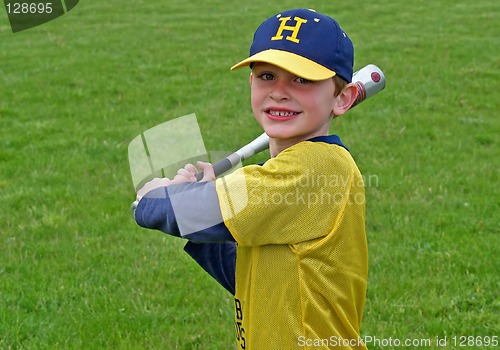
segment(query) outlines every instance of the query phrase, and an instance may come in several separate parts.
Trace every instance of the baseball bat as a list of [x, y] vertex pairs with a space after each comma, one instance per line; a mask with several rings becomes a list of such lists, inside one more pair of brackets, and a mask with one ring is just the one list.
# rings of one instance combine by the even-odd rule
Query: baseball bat
[[[384, 74], [380, 68], [373, 64], [369, 64], [353, 74], [352, 81], [357, 88], [358, 92], [356, 100], [350, 108], [352, 108], [357, 105], [376, 94], [385, 88], [386, 83]], [[268, 148], [269, 146], [269, 137], [264, 133], [251, 142], [225, 158], [213, 164], [214, 172], [216, 177], [224, 173], [246, 159]], [[200, 181], [203, 177], [203, 172], [197, 172], [196, 177], [197, 181]]]

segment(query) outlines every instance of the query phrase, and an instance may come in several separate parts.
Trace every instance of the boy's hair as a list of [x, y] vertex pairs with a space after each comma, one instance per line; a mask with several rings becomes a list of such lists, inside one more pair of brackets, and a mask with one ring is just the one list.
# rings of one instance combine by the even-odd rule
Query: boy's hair
[[255, 62], [263, 62], [275, 65], [296, 75], [312, 81], [323, 80], [338, 76], [348, 82], [352, 80], [354, 57], [354, 48], [352, 42], [336, 21], [332, 18], [309, 9], [294, 9], [279, 13], [263, 22], [256, 30], [250, 50], [250, 57], [233, 66], [232, 69], [248, 66]]
[[348, 83], [348, 82], [339, 76], [337, 75], [336, 75], [332, 78], [334, 83], [335, 89], [334, 97], [335, 95], [335, 97], [339, 95], [340, 93]]

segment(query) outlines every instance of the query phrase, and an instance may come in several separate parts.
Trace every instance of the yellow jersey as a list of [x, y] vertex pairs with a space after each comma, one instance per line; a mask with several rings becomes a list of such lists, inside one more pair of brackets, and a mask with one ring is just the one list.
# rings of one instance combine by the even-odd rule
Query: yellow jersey
[[299, 143], [285, 150], [262, 165], [246, 166], [216, 181], [216, 189], [224, 223], [236, 242], [235, 320], [238, 348], [247, 350], [336, 349], [366, 349], [360, 337], [360, 328], [366, 295], [368, 272], [368, 258], [365, 228], [365, 199], [363, 178], [348, 150], [344, 148], [337, 136], [333, 135]]

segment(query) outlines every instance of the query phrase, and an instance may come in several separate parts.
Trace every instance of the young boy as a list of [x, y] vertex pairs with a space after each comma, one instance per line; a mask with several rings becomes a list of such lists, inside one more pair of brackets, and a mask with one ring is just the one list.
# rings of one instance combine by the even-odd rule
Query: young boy
[[309, 9], [294, 9], [277, 14], [261, 24], [255, 33], [249, 56], [231, 69], [250, 66], [251, 103], [255, 118], [270, 138], [271, 159], [261, 165], [249, 165], [216, 180], [210, 163], [197, 163], [205, 173], [202, 182], [195, 182], [196, 167], [189, 164], [172, 179], [155, 179], [138, 191], [135, 218], [139, 225], [188, 239], [185, 250], [222, 285], [235, 296], [235, 321], [238, 349], [366, 349], [359, 336], [367, 285], [368, 263], [365, 224], [364, 184], [360, 173], [348, 150], [337, 135], [327, 135], [332, 119], [346, 112], [356, 99], [357, 90], [352, 83], [354, 52], [352, 43], [334, 19]]

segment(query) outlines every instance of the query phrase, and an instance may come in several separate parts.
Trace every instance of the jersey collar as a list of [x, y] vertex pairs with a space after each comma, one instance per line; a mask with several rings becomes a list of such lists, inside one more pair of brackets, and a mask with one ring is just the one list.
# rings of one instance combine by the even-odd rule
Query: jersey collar
[[307, 140], [307, 141], [314, 142], [322, 142], [330, 144], [334, 144], [340, 146], [344, 148], [349, 152], [349, 150], [342, 142], [339, 136], [337, 135], [328, 135], [326, 136], [318, 136]]

